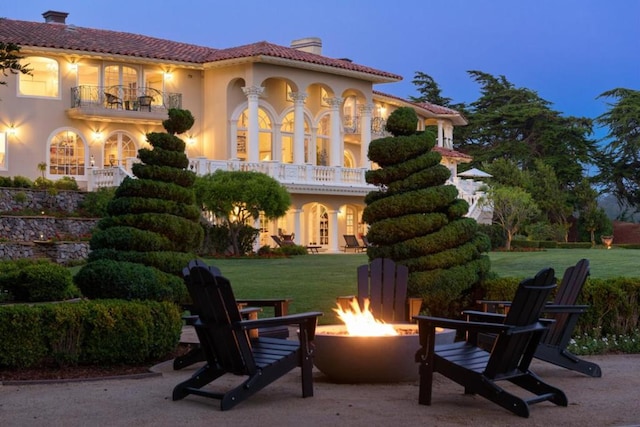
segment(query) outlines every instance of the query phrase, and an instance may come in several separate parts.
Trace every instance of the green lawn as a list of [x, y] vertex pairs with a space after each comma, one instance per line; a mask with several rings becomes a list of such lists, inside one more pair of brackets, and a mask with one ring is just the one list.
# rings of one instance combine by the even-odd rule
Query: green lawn
[[[337, 296], [352, 295], [356, 292], [356, 267], [367, 262], [366, 254], [343, 254], [327, 255], [323, 254], [284, 258], [262, 259], [216, 259], [207, 261], [219, 267], [224, 275], [231, 280], [237, 298], [264, 298], [289, 297], [293, 299], [290, 312], [321, 311], [325, 314], [320, 320], [321, 324], [336, 323], [333, 310]], [[591, 277], [598, 278], [606, 278], [620, 276], [640, 277], [640, 250], [631, 250], [614, 248], [610, 250], [600, 249], [554, 249], [538, 252], [490, 252], [492, 271], [503, 277], [526, 277], [534, 275], [540, 269], [549, 266], [556, 268], [557, 276], [561, 277], [564, 269], [583, 258], [590, 259]]]

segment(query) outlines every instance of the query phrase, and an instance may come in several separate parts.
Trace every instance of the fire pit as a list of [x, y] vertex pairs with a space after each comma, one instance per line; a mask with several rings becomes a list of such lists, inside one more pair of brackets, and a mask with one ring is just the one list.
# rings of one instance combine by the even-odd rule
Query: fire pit
[[[353, 300], [351, 311], [343, 312], [340, 308], [335, 310], [345, 323], [344, 325], [321, 325], [316, 328], [314, 364], [330, 381], [340, 383], [372, 383], [413, 381], [418, 379], [418, 367], [414, 358], [419, 346], [418, 327], [414, 324], [388, 324], [375, 320], [370, 312], [366, 300], [364, 311], [360, 311], [357, 300]], [[443, 330], [438, 333], [436, 345], [454, 341], [455, 330]], [[356, 322], [354, 318], [360, 318], [359, 326], [354, 326]], [[374, 331], [379, 328], [387, 331], [380, 333]]]

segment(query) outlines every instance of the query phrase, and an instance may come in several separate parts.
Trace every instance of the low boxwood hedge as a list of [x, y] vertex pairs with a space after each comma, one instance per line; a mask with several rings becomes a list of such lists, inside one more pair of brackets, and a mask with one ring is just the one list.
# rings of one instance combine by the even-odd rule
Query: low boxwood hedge
[[54, 364], [61, 366], [89, 364], [104, 365], [135, 364], [158, 360], [175, 350], [179, 341], [182, 326], [181, 311], [177, 305], [168, 302], [101, 300], [30, 305], [22, 304], [0, 306], [0, 367], [15, 368], [27, 368]]
[[[611, 334], [624, 335], [633, 335], [640, 326], [640, 278], [621, 277], [609, 279], [588, 279], [579, 298], [578, 303], [590, 305], [588, 311], [580, 316], [574, 334], [591, 334], [598, 329], [603, 337]], [[479, 293], [482, 299], [511, 301], [521, 278], [493, 278], [483, 281]]]

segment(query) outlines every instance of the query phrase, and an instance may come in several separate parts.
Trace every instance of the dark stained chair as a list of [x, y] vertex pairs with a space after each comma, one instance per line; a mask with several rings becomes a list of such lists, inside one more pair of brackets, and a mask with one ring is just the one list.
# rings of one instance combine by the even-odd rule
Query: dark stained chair
[[[359, 266], [357, 270], [357, 298], [359, 305], [363, 308], [365, 299], [370, 299], [369, 307], [375, 318], [388, 323], [405, 323], [411, 321], [414, 316], [419, 314], [422, 303], [422, 298], [407, 298], [408, 268], [387, 258], [376, 258], [368, 264]], [[351, 301], [355, 296], [338, 296], [338, 302], [343, 309], [347, 309]]]
[[150, 113], [151, 111], [151, 106], [154, 99], [152, 96], [148, 96], [144, 95], [146, 96], [139, 96], [137, 100], [138, 100], [138, 104], [140, 111], [144, 108], [146, 108]]
[[[274, 317], [280, 317], [288, 314], [288, 308], [289, 304], [292, 300], [289, 298], [274, 298], [270, 299], [236, 299], [241, 314], [244, 319], [256, 319], [259, 311], [266, 307], [272, 309]], [[190, 351], [183, 355], [176, 357], [173, 361], [173, 369], [178, 370], [196, 363], [201, 362], [206, 360], [204, 352], [200, 345], [196, 344]], [[279, 325], [277, 326], [263, 327], [251, 332], [256, 336], [281, 338], [285, 339], [289, 338], [289, 329], [287, 325]], [[182, 308], [191, 314], [183, 317], [187, 325], [195, 325], [198, 319], [198, 314], [192, 304], [186, 304]], [[222, 276], [221, 270], [214, 266], [207, 266], [214, 276]]]
[[361, 252], [365, 250], [366, 250], [366, 246], [362, 246], [358, 241], [355, 235], [343, 235], [346, 244], [343, 248], [345, 252], [349, 249], [353, 249], [356, 252]]
[[123, 107], [123, 103], [121, 98], [108, 92], [104, 93], [107, 106], [110, 108], [115, 108], [122, 109]]
[[[173, 391], [173, 400], [179, 400], [191, 394], [220, 400], [221, 410], [230, 409], [297, 367], [301, 367], [302, 397], [313, 396], [313, 343], [317, 319], [322, 313], [314, 312], [255, 320], [243, 320], [240, 313], [229, 281], [224, 277], [214, 275], [207, 265], [199, 261], [191, 261], [184, 272], [184, 278], [195, 308], [200, 313], [195, 324], [195, 329], [206, 357], [206, 364], [195, 372], [189, 379], [177, 385]], [[298, 340], [258, 337], [251, 337], [248, 332], [263, 326], [292, 325], [298, 328]], [[208, 385], [227, 373], [244, 377], [243, 381], [238, 385], [222, 391], [215, 391]]]
[[271, 238], [275, 241], [279, 248], [280, 247], [281, 247], [294, 244], [294, 242], [290, 240], [286, 241], [285, 241], [278, 236], [274, 235], [272, 235]]
[[[554, 286], [554, 272], [551, 268], [542, 270], [534, 277], [521, 282], [511, 305], [511, 309], [502, 322], [496, 323], [465, 321], [422, 316], [414, 317], [418, 322], [421, 349], [416, 353], [416, 362], [420, 363], [419, 404], [431, 405], [433, 372], [437, 372], [463, 386], [466, 394], [478, 394], [519, 416], [529, 417], [529, 405], [545, 401], [549, 401], [559, 406], [568, 406], [567, 398], [561, 390], [546, 383], [529, 369], [534, 353], [541, 338], [547, 328], [539, 320], [542, 310]], [[449, 328], [466, 332], [466, 339], [455, 343], [435, 346], [436, 327]], [[491, 333], [498, 334], [491, 351], [487, 351], [477, 345], [477, 333]], [[522, 397], [500, 386], [499, 381], [508, 381], [529, 392], [532, 397]]]
[[[545, 305], [543, 312], [543, 317], [555, 320], [550, 325], [548, 330], [543, 336], [534, 356], [535, 358], [594, 377], [601, 377], [602, 373], [599, 365], [579, 358], [567, 349], [580, 315], [588, 310], [589, 305], [578, 305], [577, 302], [583, 287], [589, 275], [589, 260], [581, 259], [574, 265], [566, 269], [553, 302]], [[483, 311], [490, 312], [495, 312], [502, 308], [505, 312], [509, 312], [509, 303], [502, 301], [491, 301], [481, 300]]]

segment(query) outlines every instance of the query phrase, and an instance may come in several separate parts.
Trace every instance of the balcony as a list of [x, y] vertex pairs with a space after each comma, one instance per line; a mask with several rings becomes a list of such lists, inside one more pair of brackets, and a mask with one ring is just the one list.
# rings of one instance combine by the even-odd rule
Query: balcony
[[[343, 115], [343, 127], [345, 134], [361, 134], [361, 118], [359, 115], [353, 116], [347, 115]], [[371, 132], [372, 138], [378, 138], [391, 135], [385, 131], [386, 121], [383, 117], [372, 117], [371, 120]]]
[[182, 108], [182, 94], [178, 93], [162, 92], [152, 88], [131, 88], [123, 86], [112, 86], [106, 87], [85, 85], [71, 88], [71, 108], [66, 112], [70, 118], [84, 120], [159, 125], [167, 118], [167, 110], [171, 108]]

